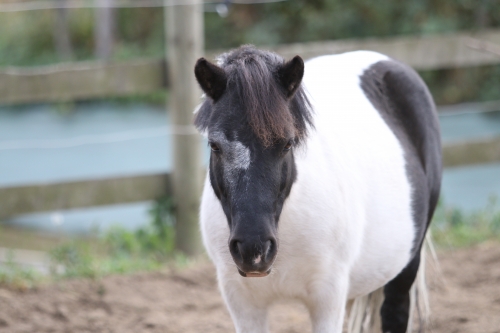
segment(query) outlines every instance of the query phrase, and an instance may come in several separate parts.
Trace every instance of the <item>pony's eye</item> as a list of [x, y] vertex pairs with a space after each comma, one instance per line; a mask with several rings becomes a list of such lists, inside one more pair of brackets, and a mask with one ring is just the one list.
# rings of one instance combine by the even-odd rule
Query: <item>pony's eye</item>
[[210, 146], [212, 151], [215, 152], [219, 152], [220, 150], [220, 148], [214, 143], [210, 142], [209, 144]]
[[289, 151], [291, 149], [292, 145], [292, 141], [290, 141], [284, 146], [283, 151]]

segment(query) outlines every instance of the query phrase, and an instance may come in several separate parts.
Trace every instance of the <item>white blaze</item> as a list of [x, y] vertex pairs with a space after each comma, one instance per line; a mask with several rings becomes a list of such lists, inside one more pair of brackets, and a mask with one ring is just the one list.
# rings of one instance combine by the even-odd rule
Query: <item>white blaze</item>
[[224, 172], [224, 178], [233, 189], [236, 184], [236, 178], [241, 170], [248, 170], [251, 162], [251, 158], [250, 149], [239, 141], [229, 141], [225, 134], [221, 131], [217, 131], [210, 133], [209, 137], [221, 146], [223, 160], [222, 165]]
[[239, 141], [235, 141], [231, 143], [232, 149], [233, 160], [232, 161], [232, 166], [235, 168], [247, 170], [249, 168], [250, 162], [250, 150], [240, 142]]

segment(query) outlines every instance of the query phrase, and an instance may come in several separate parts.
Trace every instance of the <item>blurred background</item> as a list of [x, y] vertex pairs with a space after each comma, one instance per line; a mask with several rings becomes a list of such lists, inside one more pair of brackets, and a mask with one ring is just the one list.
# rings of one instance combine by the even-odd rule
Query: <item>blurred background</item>
[[[189, 251], [176, 251], [176, 206], [171, 187], [176, 142], [172, 135], [180, 133], [188, 124], [173, 124], [173, 86], [179, 79], [169, 74], [169, 55], [177, 52], [169, 41], [166, 7], [187, 6], [183, 1], [126, 0], [46, 0], [32, 1], [0, 0], [0, 259], [3, 263], [0, 273], [0, 283], [17, 284], [22, 288], [34, 284], [39, 275], [78, 276], [101, 276], [105, 274], [157, 268], [171, 260], [182, 262]], [[276, 51], [287, 57], [299, 54], [307, 58], [324, 54], [363, 49], [380, 51], [405, 62], [417, 69], [429, 87], [439, 108], [446, 168], [444, 174], [442, 196], [433, 232], [440, 247], [453, 247], [477, 243], [500, 235], [500, 214], [497, 199], [500, 194], [500, 4], [495, 0], [464, 0], [444, 1], [416, 0], [258, 0], [204, 2], [198, 41], [201, 50], [209, 58], [225, 50], [249, 43]], [[203, 148], [194, 148], [201, 168], [207, 162], [208, 154], [203, 143], [193, 143]]]

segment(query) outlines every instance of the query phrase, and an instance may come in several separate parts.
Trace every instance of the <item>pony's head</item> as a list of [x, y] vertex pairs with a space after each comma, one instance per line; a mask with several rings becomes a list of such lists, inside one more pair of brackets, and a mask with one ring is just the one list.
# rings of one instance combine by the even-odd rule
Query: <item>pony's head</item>
[[309, 102], [301, 85], [304, 69], [304, 61], [298, 56], [287, 62], [274, 53], [258, 50], [251, 46], [244, 46], [219, 57], [217, 66], [202, 58], [196, 63], [195, 72], [197, 80], [207, 97], [196, 114], [195, 125], [201, 131], [207, 133], [211, 154], [209, 168], [210, 181], [214, 191], [221, 204], [230, 228], [229, 250], [241, 276], [266, 276], [270, 271], [278, 250], [278, 223], [283, 205], [290, 192], [297, 175], [294, 159], [294, 150], [306, 138], [308, 126], [313, 126]]

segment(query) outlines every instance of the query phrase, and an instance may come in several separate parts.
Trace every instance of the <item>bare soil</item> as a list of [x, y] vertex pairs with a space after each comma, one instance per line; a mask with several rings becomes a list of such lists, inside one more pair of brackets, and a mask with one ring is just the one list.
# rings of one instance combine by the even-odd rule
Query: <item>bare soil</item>
[[[0, 289], [0, 332], [122, 332], [184, 332], [234, 332], [231, 320], [220, 296], [211, 264], [204, 262], [184, 270], [147, 273], [124, 276], [110, 276], [98, 281], [82, 280], [65, 281], [23, 292]], [[500, 333], [500, 244], [484, 244], [471, 248], [440, 253], [440, 260], [445, 282], [435, 279], [431, 284], [432, 327], [430, 331], [434, 333]], [[280, 303], [273, 308], [270, 323], [272, 332], [290, 333], [297, 332], [310, 332], [309, 318], [304, 306], [292, 303]]]

